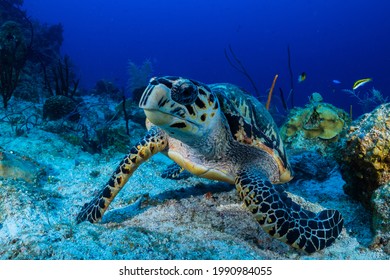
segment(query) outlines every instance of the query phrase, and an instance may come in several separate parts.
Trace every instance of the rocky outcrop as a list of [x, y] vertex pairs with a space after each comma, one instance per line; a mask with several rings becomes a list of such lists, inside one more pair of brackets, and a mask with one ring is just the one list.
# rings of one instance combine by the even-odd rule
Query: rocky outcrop
[[364, 115], [355, 122], [351, 127], [346, 137], [345, 143], [341, 151], [341, 171], [343, 178], [346, 182], [344, 189], [345, 193], [360, 201], [364, 206], [372, 211], [372, 225], [376, 235], [374, 242], [375, 245], [384, 245], [389, 247], [390, 235], [390, 130], [390, 102], [379, 106], [370, 113]]
[[352, 125], [347, 135], [345, 144], [341, 154], [342, 158], [341, 171], [346, 184], [344, 187], [345, 192], [363, 203], [367, 207], [372, 208], [370, 202], [373, 192], [381, 186], [390, 182], [390, 103], [379, 106], [370, 113], [364, 115]]

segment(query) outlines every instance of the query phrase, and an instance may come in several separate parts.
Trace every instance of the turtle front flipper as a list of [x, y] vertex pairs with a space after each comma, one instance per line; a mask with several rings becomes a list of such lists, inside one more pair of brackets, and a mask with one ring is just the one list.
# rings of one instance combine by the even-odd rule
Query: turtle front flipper
[[165, 179], [177, 179], [180, 175], [185, 169], [177, 164], [178, 163], [175, 163], [171, 164], [162, 172], [161, 177]]
[[295, 248], [300, 249], [308, 253], [313, 253], [331, 245], [339, 235], [343, 226], [343, 219], [340, 213], [335, 210], [325, 210], [316, 214], [306, 210], [296, 203], [292, 201], [280, 187], [274, 186], [260, 173], [256, 170], [251, 169], [247, 170], [241, 170], [238, 174], [235, 182], [237, 190], [241, 198], [264, 230], [273, 237], [290, 245]]
[[88, 203], [84, 205], [77, 217], [77, 223], [87, 220], [93, 223], [99, 222], [109, 205], [126, 183], [138, 166], [155, 154], [163, 150], [167, 147], [167, 138], [165, 132], [156, 127], [152, 127], [144, 137], [136, 144], [132, 147], [129, 154], [125, 156], [111, 176], [109, 180], [94, 198]]
[[175, 163], [171, 164], [162, 172], [161, 177], [165, 179], [179, 180], [182, 179], [187, 178], [192, 175], [182, 167], [177, 164], [178, 163]]

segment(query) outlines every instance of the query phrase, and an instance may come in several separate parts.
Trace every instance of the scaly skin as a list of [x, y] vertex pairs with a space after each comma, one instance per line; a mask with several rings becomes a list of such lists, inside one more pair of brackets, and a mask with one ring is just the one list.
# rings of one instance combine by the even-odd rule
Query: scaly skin
[[308, 253], [313, 253], [331, 245], [336, 239], [342, 230], [343, 224], [343, 219], [340, 213], [336, 210], [325, 210], [316, 214], [304, 209], [299, 205], [292, 201], [283, 190], [279, 190], [278, 186], [273, 186], [258, 170], [248, 169], [243, 169], [237, 174], [236, 181], [236, 187], [240, 197], [244, 202], [246, 206], [264, 230], [273, 237], [295, 248], [300, 249]]
[[77, 217], [77, 223], [87, 220], [93, 223], [99, 222], [110, 204], [117, 194], [121, 190], [133, 173], [139, 166], [141, 164], [155, 154], [164, 150], [167, 146], [168, 141], [165, 133], [157, 127], [152, 127], [145, 136], [145, 137], [132, 147], [129, 154], [125, 156], [106, 184], [101, 190], [90, 202], [85, 204]]
[[175, 163], [173, 163], [166, 168], [161, 175], [162, 178], [167, 179], [174, 179], [174, 180], [179, 178], [179, 177], [185, 169], [177, 164]]

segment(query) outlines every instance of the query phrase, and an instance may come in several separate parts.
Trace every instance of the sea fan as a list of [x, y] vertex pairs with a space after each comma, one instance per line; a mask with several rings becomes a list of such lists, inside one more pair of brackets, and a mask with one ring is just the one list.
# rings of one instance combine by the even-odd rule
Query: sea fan
[[135, 63], [130, 60], [128, 62], [128, 70], [129, 78], [127, 84], [127, 91], [132, 95], [133, 95], [135, 90], [142, 88], [147, 86], [148, 82], [151, 77], [153, 70], [152, 64], [150, 60], [151, 59], [146, 59], [141, 66], [136, 65]]
[[367, 112], [371, 110], [375, 107], [381, 104], [388, 102], [388, 98], [383, 96], [381, 92], [373, 87], [373, 88], [369, 90], [362, 94], [359, 94], [357, 91], [349, 89], [343, 89], [343, 91], [347, 93], [349, 95], [357, 99], [359, 104], [365, 112]]

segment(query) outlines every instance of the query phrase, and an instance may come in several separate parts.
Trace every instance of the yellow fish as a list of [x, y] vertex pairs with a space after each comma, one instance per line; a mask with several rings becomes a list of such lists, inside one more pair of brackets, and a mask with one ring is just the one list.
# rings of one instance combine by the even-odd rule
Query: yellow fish
[[370, 78], [364, 78], [366, 79], [361, 79], [356, 81], [353, 86], [353, 90], [355, 90], [359, 87], [362, 86], [367, 83], [372, 81], [372, 79]]
[[298, 80], [298, 82], [303, 82], [306, 78], [306, 74], [307, 73], [303, 72], [299, 75]]

